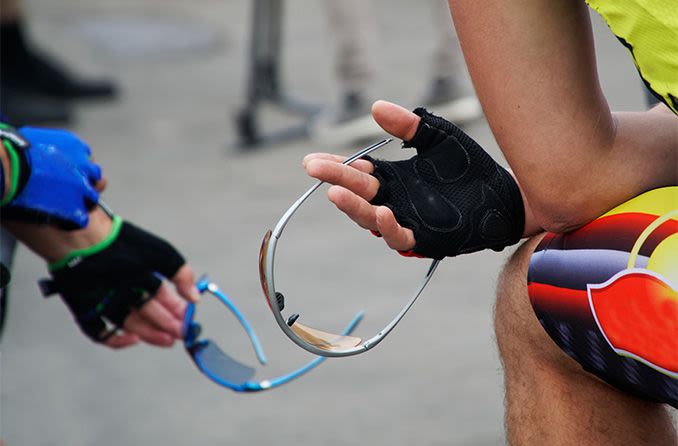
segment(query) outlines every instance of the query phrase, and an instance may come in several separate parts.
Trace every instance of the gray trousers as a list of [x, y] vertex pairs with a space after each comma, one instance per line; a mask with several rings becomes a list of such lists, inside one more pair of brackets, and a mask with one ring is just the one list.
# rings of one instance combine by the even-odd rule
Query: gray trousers
[[[376, 48], [377, 35], [374, 17], [374, 3], [369, 0], [326, 0], [329, 22], [336, 48], [335, 69], [341, 92], [362, 92], [369, 88], [376, 72], [374, 52]], [[457, 76], [463, 60], [452, 22], [447, 2], [443, 0], [429, 1], [435, 38], [432, 43], [431, 80], [451, 78]]]

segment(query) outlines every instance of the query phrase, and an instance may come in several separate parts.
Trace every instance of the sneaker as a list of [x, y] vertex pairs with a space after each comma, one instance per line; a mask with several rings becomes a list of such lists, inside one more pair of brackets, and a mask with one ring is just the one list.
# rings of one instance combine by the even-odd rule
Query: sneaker
[[15, 63], [2, 67], [3, 82], [16, 88], [45, 96], [62, 99], [88, 99], [92, 98], [103, 99], [113, 99], [116, 95], [116, 89], [114, 84], [107, 80], [101, 80], [85, 79], [78, 77], [69, 71], [59, 63], [46, 55], [31, 50]]
[[454, 123], [464, 123], [472, 121], [479, 118], [483, 115], [481, 106], [474, 94], [461, 86], [459, 82], [454, 78], [436, 78], [432, 83], [422, 102], [424, 106], [429, 108], [435, 113], [444, 117]]
[[309, 133], [314, 142], [332, 149], [340, 149], [374, 137], [383, 133], [382, 129], [375, 123], [371, 115], [371, 102], [364, 95], [354, 92], [348, 92], [341, 99], [339, 108], [321, 113], [311, 126]]

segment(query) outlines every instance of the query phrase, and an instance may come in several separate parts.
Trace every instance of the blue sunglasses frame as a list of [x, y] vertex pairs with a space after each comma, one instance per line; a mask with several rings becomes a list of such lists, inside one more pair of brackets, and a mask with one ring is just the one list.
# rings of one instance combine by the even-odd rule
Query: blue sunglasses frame
[[[239, 362], [229, 356], [225, 353], [209, 339], [200, 338], [201, 325], [194, 321], [196, 310], [196, 304], [192, 302], [187, 305], [182, 330], [185, 349], [198, 369], [213, 382], [237, 392], [254, 392], [266, 390], [278, 387], [302, 376], [325, 361], [327, 357], [319, 356], [302, 367], [287, 374], [273, 378], [258, 381], [249, 379], [254, 375], [255, 369]], [[215, 297], [230, 310], [239, 322], [249, 337], [259, 363], [263, 365], [267, 365], [267, 360], [260, 342], [256, 334], [244, 316], [227, 296], [220, 290], [218, 286], [203, 275], [195, 285], [201, 294], [209, 293]], [[219, 355], [218, 362], [222, 364], [228, 364], [231, 374], [240, 378], [237, 382], [226, 379], [210, 368], [202, 358], [201, 353], [210, 346], [213, 354]], [[365, 315], [361, 310], [349, 323], [342, 334], [349, 335], [357, 326]]]

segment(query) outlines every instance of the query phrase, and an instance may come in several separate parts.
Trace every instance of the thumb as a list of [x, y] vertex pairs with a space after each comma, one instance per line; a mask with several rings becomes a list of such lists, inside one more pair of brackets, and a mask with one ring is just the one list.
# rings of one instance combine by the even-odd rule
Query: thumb
[[405, 141], [411, 140], [414, 136], [419, 125], [420, 117], [408, 110], [396, 104], [387, 101], [379, 100], [372, 105], [372, 115], [376, 123], [380, 125], [386, 132]]

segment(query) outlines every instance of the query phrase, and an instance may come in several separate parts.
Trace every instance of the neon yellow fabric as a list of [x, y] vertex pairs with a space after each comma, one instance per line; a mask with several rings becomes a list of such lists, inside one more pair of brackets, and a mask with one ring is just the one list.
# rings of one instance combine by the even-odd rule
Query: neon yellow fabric
[[589, 6], [597, 12], [605, 20], [612, 31], [632, 53], [635, 63], [641, 75], [651, 89], [660, 96], [671, 109], [678, 114], [678, 1], [674, 0], [586, 0]]
[[[653, 190], [640, 195], [616, 207], [605, 214], [600, 218], [623, 213], [642, 213], [660, 216], [669, 213], [678, 209], [678, 186], [670, 186]], [[675, 220], [678, 220], [676, 216]]]

